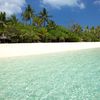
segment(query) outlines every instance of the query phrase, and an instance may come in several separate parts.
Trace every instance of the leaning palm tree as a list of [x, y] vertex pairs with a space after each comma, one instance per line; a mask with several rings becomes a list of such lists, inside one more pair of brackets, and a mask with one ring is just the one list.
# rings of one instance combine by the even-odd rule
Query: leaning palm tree
[[27, 21], [26, 22], [30, 20], [30, 25], [31, 23], [32, 17], [34, 14], [34, 12], [31, 6], [29, 5], [28, 5], [25, 10], [22, 14], [23, 18], [23, 20]]
[[40, 18], [42, 18], [44, 22], [43, 23], [43, 24], [45, 28], [47, 21], [48, 23], [49, 17], [52, 17], [50, 16], [49, 16], [47, 11], [46, 8], [42, 8], [44, 9], [39, 13]]

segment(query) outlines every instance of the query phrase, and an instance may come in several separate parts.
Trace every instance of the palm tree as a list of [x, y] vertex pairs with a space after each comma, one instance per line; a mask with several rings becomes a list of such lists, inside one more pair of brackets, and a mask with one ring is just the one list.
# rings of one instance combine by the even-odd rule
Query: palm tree
[[27, 21], [26, 22], [30, 20], [30, 25], [31, 23], [32, 17], [34, 14], [34, 12], [31, 6], [29, 5], [28, 5], [22, 15], [23, 16], [23, 20]]
[[33, 24], [38, 27], [41, 27], [43, 23], [43, 18], [42, 20], [39, 16], [35, 16], [34, 19]]
[[71, 30], [72, 32], [77, 33], [81, 33], [82, 31], [82, 27], [78, 24], [74, 24], [73, 26], [72, 24]]
[[99, 40], [100, 38], [100, 26], [98, 26], [95, 28], [96, 34], [95, 34]]
[[87, 25], [84, 30], [84, 32], [89, 32], [89, 27]]
[[14, 25], [18, 22], [18, 18], [17, 20], [16, 15], [11, 15], [10, 19], [9, 19], [12, 24]]
[[95, 27], [93, 25], [90, 30], [91, 33], [95, 33]]
[[44, 22], [43, 23], [43, 24], [45, 28], [47, 21], [48, 23], [49, 17], [52, 17], [50, 16], [49, 16], [47, 11], [46, 8], [42, 8], [44, 9], [39, 13], [40, 18], [42, 18]]
[[1, 12], [0, 15], [0, 27], [2, 27], [2, 30], [5, 26], [6, 28], [6, 20], [7, 22], [6, 17], [6, 13], [5, 12]]
[[50, 20], [49, 19], [47, 26], [48, 29], [55, 29], [57, 25], [56, 24], [54, 21]]
[[6, 20], [6, 13], [5, 12], [1, 12], [0, 15], [0, 21], [1, 21], [5, 22]]

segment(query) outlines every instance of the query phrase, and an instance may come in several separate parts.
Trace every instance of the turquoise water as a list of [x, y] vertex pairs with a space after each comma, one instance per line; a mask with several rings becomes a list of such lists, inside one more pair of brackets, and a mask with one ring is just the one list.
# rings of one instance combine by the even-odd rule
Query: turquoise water
[[38, 56], [18, 57], [12, 58], [0, 59], [0, 100], [100, 100], [100, 49], [89, 49], [91, 50], [86, 50], [74, 51], [59, 53], [53, 54], [49, 54]]

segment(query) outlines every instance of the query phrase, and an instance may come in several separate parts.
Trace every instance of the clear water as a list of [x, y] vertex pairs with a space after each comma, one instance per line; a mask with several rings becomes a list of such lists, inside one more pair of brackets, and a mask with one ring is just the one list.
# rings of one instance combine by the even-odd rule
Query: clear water
[[37, 56], [20, 57], [12, 58], [0, 59], [0, 100], [100, 100], [100, 49], [91, 49], [89, 50], [72, 51], [68, 52], [60, 53]]

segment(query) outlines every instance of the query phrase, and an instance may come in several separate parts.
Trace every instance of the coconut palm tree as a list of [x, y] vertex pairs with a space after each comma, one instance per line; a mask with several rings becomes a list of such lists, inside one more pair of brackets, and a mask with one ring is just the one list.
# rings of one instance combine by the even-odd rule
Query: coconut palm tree
[[49, 16], [47, 11], [46, 8], [43, 8], [42, 12], [41, 10], [39, 14], [40, 18], [42, 18], [44, 22], [43, 23], [44, 28], [45, 27], [47, 22], [48, 22], [49, 18], [50, 17], [52, 16]]
[[5, 12], [1, 12], [0, 15], [0, 21], [1, 21], [5, 22], [6, 20], [6, 13]]
[[33, 24], [38, 27], [41, 27], [44, 21], [43, 22], [43, 18], [42, 20], [39, 16], [35, 16], [34, 19]]
[[71, 27], [71, 31], [75, 33], [81, 33], [82, 31], [82, 27], [78, 24], [73, 24]]
[[84, 32], [87, 32], [85, 33], [89, 32], [89, 27], [87, 25], [84, 29]]
[[57, 25], [56, 24], [54, 21], [50, 20], [49, 19], [47, 26], [48, 29], [55, 29]]
[[11, 15], [11, 18], [10, 16], [9, 20], [14, 26], [18, 21], [18, 20], [16, 16], [17, 15]]
[[6, 20], [7, 22], [6, 17], [6, 13], [5, 12], [1, 12], [0, 15], [0, 27], [2, 27], [2, 29], [6, 27]]
[[90, 29], [91, 34], [92, 33], [95, 33], [95, 27], [93, 25]]
[[23, 20], [27, 21], [25, 22], [30, 21], [30, 25], [31, 24], [32, 16], [34, 15], [34, 11], [30, 5], [28, 5], [23, 13], [22, 12]]

